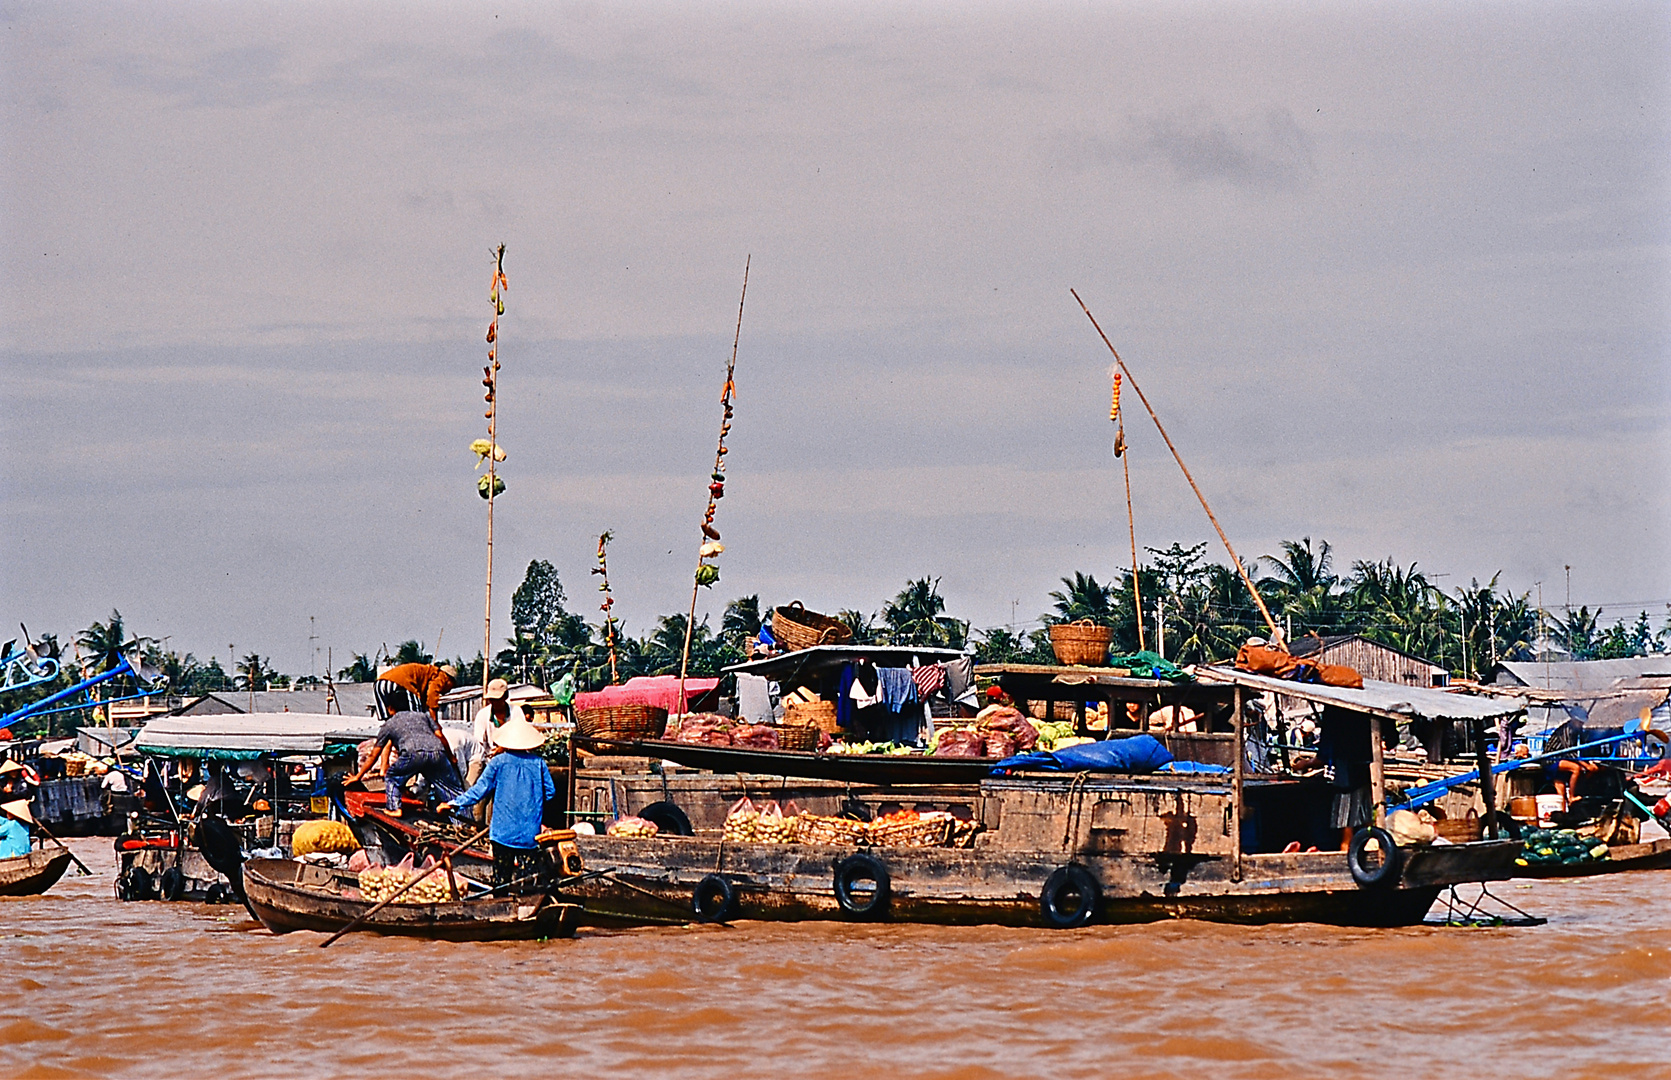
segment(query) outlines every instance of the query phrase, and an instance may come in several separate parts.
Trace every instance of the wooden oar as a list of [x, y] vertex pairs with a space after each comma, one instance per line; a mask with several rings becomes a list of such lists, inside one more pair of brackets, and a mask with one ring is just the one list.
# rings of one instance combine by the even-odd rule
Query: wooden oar
[[33, 823], [38, 830], [60, 848], [70, 855], [71, 859], [80, 870], [83, 876], [93, 876], [93, 873], [78, 856], [40, 823], [37, 821]]
[[[438, 862], [408, 882], [389, 897], [370, 908], [321, 943], [320, 947], [325, 948], [354, 929], [372, 915], [397, 899], [444, 865], [444, 862]], [[488, 834], [489, 828], [485, 827], [454, 847], [445, 854], [444, 858], [449, 861], [453, 855]]]

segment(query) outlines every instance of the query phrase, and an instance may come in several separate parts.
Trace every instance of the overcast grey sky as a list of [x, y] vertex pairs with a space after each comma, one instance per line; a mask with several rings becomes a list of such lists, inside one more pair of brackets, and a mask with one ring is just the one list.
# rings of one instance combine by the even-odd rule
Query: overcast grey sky
[[[1255, 558], [1300, 535], [1331, 540], [1340, 558], [1416, 560], [1448, 588], [1491, 575], [1560, 604], [1570, 563], [1574, 603], [1606, 604], [1607, 620], [1671, 602], [1671, 9], [1662, 4], [802, 5], [0, 4], [0, 433], [0, 616], [65, 636], [118, 606], [134, 628], [204, 656], [258, 650], [292, 673], [309, 669], [308, 616], [335, 657], [412, 637], [471, 654], [481, 645], [482, 511], [473, 472], [491, 246], [508, 245], [501, 434], [508, 491], [500, 503], [496, 641], [508, 633], [508, 597], [532, 557], [557, 563], [576, 609], [593, 613], [589, 569], [596, 533], [613, 528], [612, 575], [631, 632], [686, 603], [745, 255], [754, 257], [740, 350], [721, 581], [705, 604], [756, 591], [768, 602], [874, 610], [912, 575], [939, 575], [952, 612], [984, 626], [1037, 616], [1058, 577], [1082, 569], [1109, 578], [1130, 560], [1106, 408], [1108, 355], [1067, 291], [1078, 288], [1150, 395], [1242, 554]], [[1153, 429], [1134, 412], [1129, 427], [1140, 544], [1213, 536]]]

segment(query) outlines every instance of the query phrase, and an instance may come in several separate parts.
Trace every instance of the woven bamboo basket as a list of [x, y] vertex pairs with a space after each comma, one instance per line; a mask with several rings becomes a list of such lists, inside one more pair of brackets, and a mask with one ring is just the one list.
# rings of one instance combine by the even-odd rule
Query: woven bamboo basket
[[1069, 665], [1107, 666], [1113, 631], [1110, 627], [1094, 625], [1088, 618], [1074, 623], [1055, 624], [1049, 627], [1049, 638], [1059, 663]]
[[[1053, 703], [1048, 703], [1044, 701], [1028, 701], [1028, 713], [1033, 719], [1053, 721], [1062, 721], [1075, 720], [1077, 711], [1074, 702], [1057, 701]], [[1047, 704], [1051, 705], [1050, 715], [1046, 715]]]
[[943, 816], [928, 816], [916, 821], [907, 821], [882, 824], [871, 823], [867, 830], [869, 842], [876, 846], [930, 847], [946, 845], [950, 837], [954, 821], [949, 815]]
[[1482, 838], [1483, 832], [1481, 823], [1476, 812], [1470, 809], [1465, 817], [1438, 820], [1433, 823], [1438, 836], [1453, 843], [1466, 843], [1478, 841]]
[[783, 723], [786, 727], [793, 726], [810, 726], [833, 736], [839, 734], [841, 730], [837, 721], [837, 703], [828, 701], [794, 702], [787, 707]]
[[626, 705], [598, 707], [579, 711], [576, 717], [576, 729], [581, 736], [588, 738], [618, 740], [658, 739], [664, 736], [668, 717], [667, 709], [644, 705], [630, 704]]
[[787, 651], [796, 651], [824, 644], [843, 644], [851, 640], [852, 632], [845, 624], [836, 619], [805, 609], [801, 602], [795, 601], [788, 605], [774, 608], [772, 620], [772, 636]]
[[821, 732], [817, 726], [786, 723], [778, 728], [779, 748], [786, 751], [808, 752], [817, 750]]

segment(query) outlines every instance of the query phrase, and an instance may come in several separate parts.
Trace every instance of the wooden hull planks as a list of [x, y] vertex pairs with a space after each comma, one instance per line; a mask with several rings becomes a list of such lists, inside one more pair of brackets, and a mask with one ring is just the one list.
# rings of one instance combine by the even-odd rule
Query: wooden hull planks
[[64, 875], [72, 860], [70, 852], [64, 848], [35, 850], [26, 855], [0, 860], [0, 896], [19, 896], [38, 895], [47, 891]]

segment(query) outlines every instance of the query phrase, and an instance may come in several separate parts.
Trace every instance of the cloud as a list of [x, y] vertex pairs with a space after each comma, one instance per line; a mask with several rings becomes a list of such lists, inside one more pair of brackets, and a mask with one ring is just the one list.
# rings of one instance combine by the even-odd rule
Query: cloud
[[1065, 150], [1081, 167], [1111, 164], [1161, 167], [1181, 183], [1192, 184], [1219, 181], [1251, 191], [1288, 190], [1307, 186], [1318, 174], [1311, 136], [1302, 128], [1288, 108], [1276, 106], [1230, 120], [1221, 120], [1202, 110], [1187, 116], [1155, 115], [1129, 118], [1125, 130], [1115, 135], [1067, 137]]

